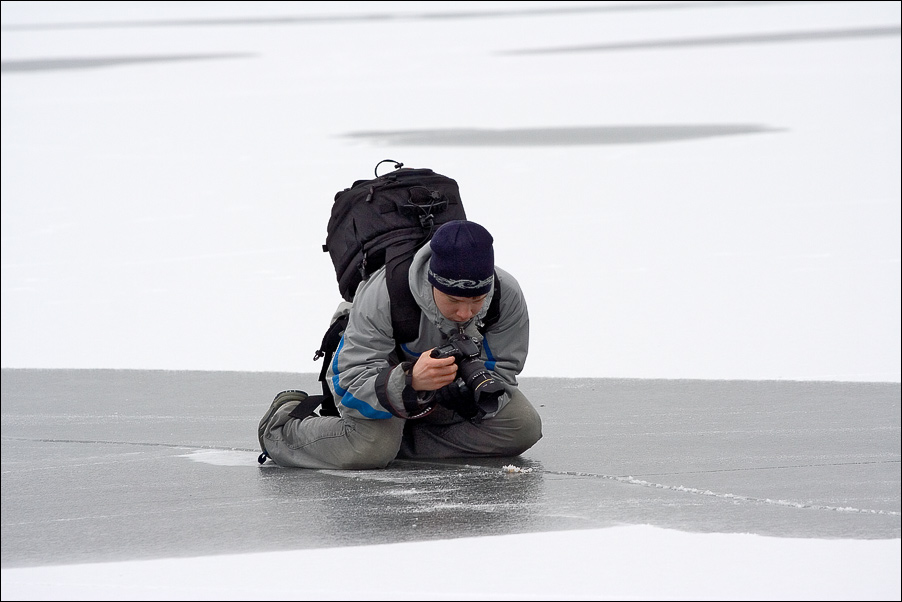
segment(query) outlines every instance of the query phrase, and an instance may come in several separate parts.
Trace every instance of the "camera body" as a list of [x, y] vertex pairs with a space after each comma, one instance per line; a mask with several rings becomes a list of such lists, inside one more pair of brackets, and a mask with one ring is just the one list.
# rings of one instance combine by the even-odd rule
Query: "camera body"
[[437, 358], [454, 357], [457, 364], [459, 365], [464, 362], [478, 360], [481, 351], [479, 342], [474, 338], [462, 333], [457, 333], [451, 337], [448, 343], [440, 347], [436, 347], [431, 353], [431, 357]]
[[472, 394], [475, 402], [485, 412], [497, 411], [497, 400], [505, 391], [504, 385], [493, 376], [485, 367], [483, 362], [479, 359], [481, 350], [479, 341], [463, 333], [454, 334], [446, 345], [434, 348], [430, 355], [436, 358], [454, 357], [458, 368], [458, 377]]

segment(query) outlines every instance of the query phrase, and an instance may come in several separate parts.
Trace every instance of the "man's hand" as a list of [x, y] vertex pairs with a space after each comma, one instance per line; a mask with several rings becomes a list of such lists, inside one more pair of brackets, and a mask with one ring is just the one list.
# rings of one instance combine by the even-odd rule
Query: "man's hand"
[[462, 418], [469, 419], [474, 417], [478, 414], [479, 410], [471, 394], [467, 392], [462, 391], [458, 382], [454, 382], [435, 391], [434, 398], [438, 404], [458, 413]]
[[421, 354], [411, 370], [411, 385], [415, 391], [433, 391], [441, 388], [453, 382], [457, 374], [458, 368], [454, 357], [434, 358], [429, 355], [431, 350]]

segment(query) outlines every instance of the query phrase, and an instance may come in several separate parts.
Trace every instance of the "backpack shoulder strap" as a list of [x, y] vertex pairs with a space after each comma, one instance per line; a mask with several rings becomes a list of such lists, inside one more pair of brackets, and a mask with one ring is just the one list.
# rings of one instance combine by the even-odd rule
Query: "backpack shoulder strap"
[[496, 270], [494, 273], [494, 293], [486, 315], [483, 321], [483, 325], [479, 329], [480, 333], [484, 335], [486, 331], [500, 319], [501, 283], [502, 282]]
[[412, 254], [404, 258], [399, 259], [387, 257], [386, 264], [386, 276], [390, 302], [391, 319], [395, 341], [398, 345], [415, 340], [418, 336], [421, 310], [416, 302], [410, 289], [408, 275], [413, 256]]

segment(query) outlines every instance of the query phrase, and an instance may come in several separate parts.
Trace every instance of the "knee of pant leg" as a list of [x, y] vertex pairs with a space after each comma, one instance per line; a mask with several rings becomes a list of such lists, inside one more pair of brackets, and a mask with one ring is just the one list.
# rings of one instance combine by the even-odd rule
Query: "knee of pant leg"
[[400, 447], [404, 424], [403, 420], [396, 418], [379, 420], [355, 420], [350, 423], [346, 440], [341, 452], [336, 455], [336, 461], [342, 469], [376, 469], [385, 467], [396, 458]]
[[343, 452], [337, 455], [335, 459], [338, 469], [360, 470], [384, 468], [396, 458], [401, 443], [400, 438], [395, 439], [384, 438], [366, 441], [358, 441], [351, 445], [346, 446]]
[[510, 404], [510, 413], [508, 418], [514, 421], [510, 443], [511, 454], [516, 455], [528, 450], [542, 438], [542, 424], [540, 415], [527, 399], [519, 393], [514, 403]]
[[516, 430], [516, 433], [511, 442], [513, 450], [513, 454], [519, 454], [524, 452], [529, 449], [542, 438], [541, 419], [537, 412], [532, 416], [525, 416]]

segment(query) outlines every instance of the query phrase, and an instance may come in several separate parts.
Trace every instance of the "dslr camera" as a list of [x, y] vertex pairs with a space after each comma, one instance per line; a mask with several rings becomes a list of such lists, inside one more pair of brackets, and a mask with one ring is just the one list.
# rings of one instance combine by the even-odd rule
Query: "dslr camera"
[[497, 407], [497, 403], [489, 403], [497, 400], [505, 391], [504, 385], [499, 381], [485, 368], [484, 364], [480, 359], [480, 344], [476, 339], [463, 333], [454, 334], [446, 345], [434, 348], [430, 355], [435, 358], [454, 357], [458, 368], [458, 376], [472, 393], [474, 401], [486, 412], [494, 411]]

